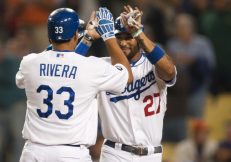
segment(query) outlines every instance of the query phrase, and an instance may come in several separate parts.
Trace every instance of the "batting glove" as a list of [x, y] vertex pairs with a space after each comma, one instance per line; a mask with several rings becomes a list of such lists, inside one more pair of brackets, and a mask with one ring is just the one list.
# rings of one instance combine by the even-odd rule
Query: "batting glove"
[[114, 21], [112, 13], [106, 8], [99, 8], [99, 11], [96, 12], [96, 16], [98, 21], [97, 23], [98, 23], [96, 27], [96, 30], [104, 41], [106, 41], [108, 39], [115, 38], [114, 29]]
[[124, 7], [125, 11], [122, 13], [121, 14], [122, 23], [123, 23], [125, 27], [128, 31], [129, 32], [131, 33], [133, 37], [137, 37], [142, 31], [143, 29], [143, 25], [141, 23], [141, 18], [143, 14], [142, 11], [140, 11], [137, 7], [134, 9], [130, 6], [129, 5]]

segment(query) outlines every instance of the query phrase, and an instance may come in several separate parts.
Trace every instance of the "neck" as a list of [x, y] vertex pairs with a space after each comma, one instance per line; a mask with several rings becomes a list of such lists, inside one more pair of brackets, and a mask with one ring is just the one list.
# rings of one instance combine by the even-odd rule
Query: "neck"
[[130, 60], [129, 58], [129, 62], [135, 62], [139, 60], [141, 56], [142, 55], [140, 51], [138, 51]]
[[68, 43], [59, 44], [53, 43], [52, 46], [53, 46], [53, 50], [61, 51], [66, 50], [70, 51], [74, 51], [75, 47], [72, 45], [66, 44]]
[[76, 36], [73, 37], [73, 38], [68, 41], [60, 43], [53, 42], [51, 41], [53, 48], [53, 50], [62, 51], [66, 50], [70, 51], [74, 51], [76, 46], [78, 42], [78, 40]]

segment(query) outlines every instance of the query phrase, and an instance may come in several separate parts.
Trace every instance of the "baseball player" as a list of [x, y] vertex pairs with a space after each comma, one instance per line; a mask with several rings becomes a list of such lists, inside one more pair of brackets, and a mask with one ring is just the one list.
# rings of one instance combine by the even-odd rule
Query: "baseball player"
[[78, 33], [79, 19], [77, 13], [71, 9], [67, 8], [59, 8], [51, 13], [48, 18], [48, 38], [52, 45], [52, 50], [36, 54], [35, 53], [25, 56], [21, 62], [19, 70], [16, 76], [16, 83], [19, 88], [25, 89], [27, 100], [27, 109], [24, 126], [22, 133], [26, 142], [21, 155], [20, 162], [53, 162], [57, 161], [68, 162], [76, 161], [87, 162], [92, 161], [89, 155], [88, 147], [95, 143], [97, 131], [97, 110], [94, 98], [99, 91], [108, 91], [112, 93], [118, 93], [123, 91], [127, 83], [131, 83], [133, 78], [129, 63], [117, 43], [114, 34], [114, 22], [112, 14], [105, 8], [100, 8], [97, 12], [99, 16], [97, 30], [101, 31], [100, 35], [103, 39], [110, 53], [112, 61], [112, 65], [95, 57], [84, 57], [75, 53], [74, 50], [78, 40]]
[[[129, 6], [125, 6], [124, 11], [119, 19], [115, 21], [116, 37], [121, 48], [130, 62], [130, 64], [134, 78], [133, 82], [128, 84], [122, 93], [120, 95], [106, 91], [101, 91], [98, 96], [98, 100], [99, 112], [101, 121], [102, 131], [105, 141], [102, 147], [100, 161], [103, 162], [161, 162], [162, 156], [162, 151], [161, 140], [162, 136], [163, 120], [166, 109], [166, 103], [167, 87], [173, 86], [176, 80], [176, 69], [170, 58], [160, 46], [150, 40], [143, 32], [143, 28], [141, 24], [141, 20], [142, 12], [137, 8], [134, 9]], [[106, 61], [110, 62], [111, 58], [105, 58]]]

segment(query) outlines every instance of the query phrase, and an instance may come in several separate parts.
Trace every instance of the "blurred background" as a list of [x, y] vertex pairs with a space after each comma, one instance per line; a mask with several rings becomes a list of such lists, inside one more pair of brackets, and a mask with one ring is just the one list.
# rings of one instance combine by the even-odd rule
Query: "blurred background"
[[[25, 95], [23, 91], [16, 88], [15, 81], [15, 75], [18, 69], [20, 61], [24, 55], [33, 52], [41, 52], [48, 46], [47, 29], [47, 18], [50, 12], [55, 9], [61, 7], [69, 7], [75, 9], [79, 15], [81, 19], [87, 22], [93, 10], [97, 10], [99, 6], [104, 6], [109, 8], [112, 12], [115, 19], [122, 12], [123, 6], [128, 4], [139, 7], [144, 13], [142, 21], [145, 27], [144, 32], [154, 41], [162, 45], [173, 59], [178, 69], [178, 79], [176, 85], [172, 88], [168, 88], [168, 97], [167, 110], [164, 123], [163, 136], [164, 153], [163, 158], [164, 162], [231, 162], [231, 45], [231, 0], [109, 0], [0, 0], [1, 17], [0, 26], [0, 162], [18, 162], [24, 142], [21, 136], [21, 131], [23, 126], [26, 107]], [[104, 44], [100, 40], [95, 42], [90, 50], [89, 55], [94, 55], [98, 57], [107, 56]], [[103, 140], [99, 126], [98, 140], [96, 146], [91, 148], [91, 153], [95, 162], [99, 157], [100, 148]]]

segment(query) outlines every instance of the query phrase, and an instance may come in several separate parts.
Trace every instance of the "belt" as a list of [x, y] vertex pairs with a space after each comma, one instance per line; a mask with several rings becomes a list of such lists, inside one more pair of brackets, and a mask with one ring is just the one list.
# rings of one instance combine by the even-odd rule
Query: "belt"
[[[148, 147], [139, 147], [127, 145], [126, 144], [122, 144], [121, 149], [121, 150], [132, 153], [136, 155], [142, 156], [147, 155], [149, 154]], [[106, 142], [104, 144], [113, 148], [115, 148], [116, 144], [117, 143], [109, 140], [106, 140]], [[162, 153], [162, 146], [156, 146], [158, 147], [153, 147], [154, 149], [155, 150], [151, 153]]]
[[78, 147], [82, 146], [80, 145], [78, 145], [66, 144], [62, 144], [65, 146]]

